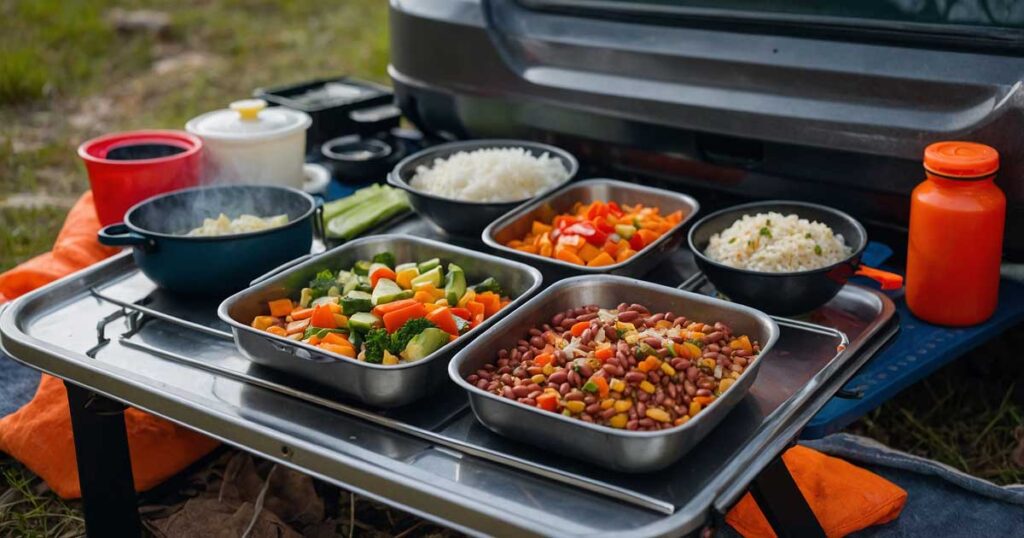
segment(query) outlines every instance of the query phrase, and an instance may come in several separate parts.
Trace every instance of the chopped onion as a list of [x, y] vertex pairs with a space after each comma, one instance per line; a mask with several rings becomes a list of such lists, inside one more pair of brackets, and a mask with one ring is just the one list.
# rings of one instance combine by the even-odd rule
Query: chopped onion
[[606, 341], [606, 336], [605, 332], [603, 328], [599, 328], [596, 332], [595, 336], [594, 337], [594, 341], [597, 343], [602, 343]]
[[602, 322], [606, 322], [615, 321], [618, 317], [607, 309], [600, 309], [597, 313], [599, 318]]
[[720, 364], [715, 366], [714, 375], [715, 379], [721, 379], [723, 370], [722, 366]]

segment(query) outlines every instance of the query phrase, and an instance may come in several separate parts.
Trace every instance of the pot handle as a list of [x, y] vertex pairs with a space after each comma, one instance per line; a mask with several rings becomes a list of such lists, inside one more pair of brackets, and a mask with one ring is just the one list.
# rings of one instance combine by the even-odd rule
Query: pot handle
[[311, 253], [299, 257], [289, 261], [257, 277], [250, 282], [248, 286], [254, 286], [290, 268], [308, 260], [315, 255]]
[[98, 239], [101, 244], [108, 246], [146, 246], [150, 244], [150, 240], [140, 234], [130, 231], [124, 223], [117, 223], [106, 226], [98, 232]]
[[854, 275], [867, 277], [879, 283], [882, 290], [896, 290], [903, 287], [904, 278], [901, 275], [866, 266], [860, 266]]

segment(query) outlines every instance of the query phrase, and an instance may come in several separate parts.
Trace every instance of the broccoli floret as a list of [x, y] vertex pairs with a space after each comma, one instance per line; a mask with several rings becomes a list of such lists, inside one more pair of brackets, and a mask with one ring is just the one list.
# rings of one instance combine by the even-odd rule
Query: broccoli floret
[[503, 293], [500, 285], [496, 279], [492, 277], [489, 277], [481, 282], [471, 287], [475, 293], [479, 293], [491, 291], [499, 295]]
[[396, 331], [391, 336], [391, 347], [389, 348], [392, 353], [397, 354], [404, 350], [410, 340], [414, 337], [428, 328], [433, 328], [437, 325], [424, 318], [414, 318], [407, 321]]
[[393, 269], [396, 265], [396, 259], [394, 254], [390, 252], [385, 251], [377, 254], [371, 259], [372, 263], [380, 263], [388, 266], [388, 267]]
[[391, 342], [390, 336], [385, 329], [372, 329], [364, 336], [364, 358], [367, 363], [381, 364], [383, 360], [384, 354]]
[[309, 282], [309, 287], [312, 291], [312, 295], [313, 299], [327, 295], [330, 289], [336, 285], [334, 274], [329, 270], [326, 269], [319, 272], [314, 279]]

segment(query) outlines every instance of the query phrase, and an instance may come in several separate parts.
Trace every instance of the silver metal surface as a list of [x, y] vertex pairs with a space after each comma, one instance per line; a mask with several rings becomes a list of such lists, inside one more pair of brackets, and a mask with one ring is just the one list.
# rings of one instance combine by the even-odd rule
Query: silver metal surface
[[[612, 274], [639, 278], [664, 259], [683, 242], [686, 224], [699, 212], [699, 204], [694, 198], [681, 193], [610, 179], [590, 179], [574, 183], [553, 193], [521, 206], [494, 221], [483, 230], [482, 239], [486, 245], [506, 255], [520, 259], [543, 270], [546, 276], [560, 277], [582, 274]], [[683, 220], [663, 235], [628, 260], [603, 267], [589, 267], [576, 265], [556, 259], [524, 252], [505, 246], [509, 241], [520, 239], [529, 233], [533, 221], [551, 222], [557, 214], [571, 212], [575, 203], [589, 203], [597, 200], [617, 202], [621, 205], [633, 205], [638, 203], [659, 208], [663, 216], [678, 210], [684, 212]]]
[[454, 382], [469, 392], [472, 409], [482, 423], [497, 433], [533, 444], [548, 450], [568, 454], [616, 470], [630, 472], [647, 472], [661, 469], [680, 459], [717, 425], [746, 394], [756, 377], [762, 362], [756, 359], [729, 389], [693, 419], [681, 426], [660, 431], [629, 431], [593, 424], [536, 408], [483, 390], [465, 381], [465, 377], [496, 360], [498, 350], [511, 348], [533, 328], [545, 323], [558, 312], [593, 304], [608, 308], [623, 302], [642, 304], [652, 312], [671, 312], [708, 323], [722, 322], [730, 326], [736, 334], [746, 334], [761, 345], [762, 355], [768, 354], [778, 338], [780, 328], [766, 315], [744, 306], [639, 280], [607, 275], [572, 277], [554, 284], [497, 324], [492, 331], [480, 337], [458, 353], [449, 365], [449, 375]]
[[[480, 424], [468, 408], [462, 390], [448, 382], [415, 405], [380, 412], [338, 399], [336, 392], [251, 362], [240, 354], [233, 343], [157, 318], [143, 324], [129, 340], [188, 358], [199, 364], [186, 365], [124, 344], [129, 325], [117, 318], [104, 327], [110, 341], [91, 358], [85, 352], [97, 345], [96, 323], [122, 308], [94, 297], [89, 288], [128, 304], [144, 300], [145, 307], [220, 330], [229, 328], [215, 316], [217, 306], [166, 295], [137, 270], [130, 256], [120, 255], [13, 301], [0, 316], [0, 345], [19, 361], [294, 469], [463, 532], [501, 536], [677, 536], [697, 530], [709, 519], [712, 509], [726, 510], [763, 466], [763, 460], [777, 455], [824, 403], [884, 341], [893, 313], [891, 300], [878, 292], [849, 285], [831, 302], [801, 321], [831, 326], [810, 330], [802, 324], [779, 321], [781, 335], [774, 348], [760, 359], [760, 371], [747, 396], [684, 459], [658, 473], [632, 474], [612, 471], [496, 435]], [[696, 270], [688, 252], [679, 249], [646, 277], [673, 286]], [[199, 363], [224, 368], [294, 390], [293, 396], [202, 367]], [[431, 227], [415, 219], [396, 225], [403, 232], [433, 237]], [[446, 445], [396, 428], [419, 429], [448, 440]], [[837, 328], [850, 336], [848, 352], [835, 357], [841, 337]], [[522, 467], [489, 459], [488, 453], [529, 463]], [[569, 481], [570, 476], [599, 486], [588, 490]], [[644, 506], [648, 499], [673, 508], [671, 515], [654, 506]], [[558, 470], [560, 477], [550, 477], [535, 471], [541, 468]], [[615, 496], [614, 488], [627, 492], [631, 499]], [[317, 397], [335, 405], [311, 402]]]
[[[432, 240], [401, 235], [377, 235], [351, 241], [265, 279], [253, 286], [226, 299], [218, 308], [219, 318], [230, 326], [239, 349], [254, 362], [330, 387], [339, 394], [375, 407], [388, 408], [408, 404], [434, 391], [443, 380], [448, 360], [462, 347], [493, 325], [496, 321], [519, 306], [539, 288], [543, 278], [537, 270], [526, 265]], [[398, 261], [422, 261], [437, 257], [444, 263], [454, 263], [463, 268], [470, 285], [491, 276], [499, 281], [512, 302], [496, 314], [462, 336], [421, 360], [397, 365], [378, 365], [343, 357], [316, 347], [252, 328], [249, 324], [255, 316], [265, 314], [267, 301], [287, 297], [297, 297], [300, 291], [317, 272], [327, 268], [335, 271], [352, 267], [357, 261], [385, 251], [392, 252]]]

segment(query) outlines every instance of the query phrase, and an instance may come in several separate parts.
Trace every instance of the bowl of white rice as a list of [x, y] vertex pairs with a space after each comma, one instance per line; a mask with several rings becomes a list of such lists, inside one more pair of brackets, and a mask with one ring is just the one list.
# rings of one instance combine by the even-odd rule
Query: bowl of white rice
[[406, 158], [397, 164], [388, 177], [389, 184], [407, 191], [415, 211], [449, 233], [477, 235], [490, 222], [526, 201], [548, 194], [569, 182], [579, 169], [576, 159], [565, 150], [542, 143], [514, 140], [485, 139], [447, 143], [425, 149]]
[[[846, 213], [823, 205], [790, 201], [768, 201], [740, 205], [710, 214], [694, 224], [689, 233], [688, 240], [698, 266], [719, 292], [732, 300], [778, 315], [795, 315], [811, 311], [832, 299], [853, 275], [869, 270], [860, 266], [860, 257], [867, 243], [867, 232], [858, 221]], [[872, 279], [884, 274], [886, 290], [901, 277], [870, 269]]]

